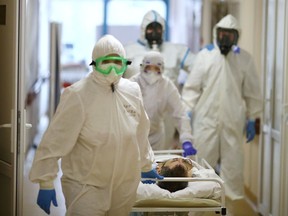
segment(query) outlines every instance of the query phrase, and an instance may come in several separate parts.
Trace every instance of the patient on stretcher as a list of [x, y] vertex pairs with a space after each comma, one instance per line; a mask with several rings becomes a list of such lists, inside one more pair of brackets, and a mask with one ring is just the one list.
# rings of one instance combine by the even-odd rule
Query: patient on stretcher
[[[157, 166], [156, 169], [159, 174], [165, 177], [192, 177], [192, 169], [193, 167], [192, 160], [188, 158], [184, 158], [178, 157], [176, 158], [172, 158], [165, 161], [157, 162]], [[175, 192], [179, 190], [181, 190], [187, 187], [189, 182], [185, 181], [187, 182], [158, 182], [157, 185], [161, 188], [167, 190], [171, 192]]]
[[[219, 183], [223, 183], [222, 179], [216, 174], [214, 170], [206, 161], [201, 159], [201, 164], [198, 163], [199, 160], [195, 161], [188, 158], [184, 158], [178, 155], [155, 155], [155, 161], [154, 168], [162, 175], [166, 178], [181, 177], [187, 177], [187, 183], [180, 181], [170, 181], [172, 182], [164, 181], [157, 181], [157, 184], [145, 184], [142, 180], [138, 185], [135, 207], [152, 206], [166, 206], [171, 207], [171, 205], [182, 206], [193, 206], [196, 202], [199, 208], [199, 202], [209, 202], [206, 200], [219, 202], [222, 192], [222, 188]], [[168, 169], [176, 169], [175, 172]]]

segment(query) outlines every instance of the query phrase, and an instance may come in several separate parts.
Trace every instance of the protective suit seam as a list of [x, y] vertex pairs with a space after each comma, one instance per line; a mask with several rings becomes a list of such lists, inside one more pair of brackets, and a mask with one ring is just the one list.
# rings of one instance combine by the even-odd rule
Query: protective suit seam
[[184, 65], [184, 63], [190, 51], [190, 49], [189, 47], [186, 51], [186, 52], [181, 62], [181, 69], [183, 69]]
[[80, 103], [81, 108], [82, 112], [81, 114], [82, 116], [82, 121], [84, 118], [84, 109], [85, 111], [84, 107], [83, 102], [81, 99], [80, 95], [76, 92], [75, 93]]

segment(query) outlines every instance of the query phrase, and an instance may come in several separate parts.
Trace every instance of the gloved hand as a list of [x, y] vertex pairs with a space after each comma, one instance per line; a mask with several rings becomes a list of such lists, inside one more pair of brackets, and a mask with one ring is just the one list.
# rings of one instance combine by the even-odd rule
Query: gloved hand
[[252, 141], [254, 139], [256, 131], [255, 133], [255, 120], [248, 120], [246, 127], [246, 135], [247, 141], [246, 141], [247, 143]]
[[37, 203], [41, 209], [42, 209], [48, 214], [50, 214], [50, 207], [52, 201], [53, 205], [57, 207], [58, 206], [56, 198], [56, 194], [55, 189], [40, 189], [38, 194]]
[[[159, 175], [155, 169], [153, 169], [147, 172], [141, 172], [141, 178], [150, 178], [161, 179], [165, 178], [163, 176]], [[155, 182], [156, 181], [149, 180], [146, 180], [142, 181], [142, 183], [147, 184], [154, 184]]]
[[189, 155], [194, 155], [198, 152], [197, 151], [193, 146], [191, 142], [187, 141], [183, 143], [182, 146], [183, 151], [184, 149], [183, 157], [185, 157]]

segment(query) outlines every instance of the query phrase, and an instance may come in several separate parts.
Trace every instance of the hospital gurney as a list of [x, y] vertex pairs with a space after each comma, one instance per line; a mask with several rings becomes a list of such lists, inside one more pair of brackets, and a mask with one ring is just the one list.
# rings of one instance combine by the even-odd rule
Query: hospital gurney
[[[166, 177], [162, 180], [155, 180], [158, 181], [189, 181], [187, 188], [171, 193], [169, 191], [162, 189], [155, 184], [146, 184], [140, 183], [137, 192], [137, 198], [131, 212], [144, 212], [148, 214], [148, 212], [167, 212], [171, 213], [180, 212], [214, 212], [221, 215], [226, 215], [225, 198], [225, 191], [223, 182], [219, 176], [215, 173], [213, 168], [208, 164], [206, 160], [202, 159], [201, 161], [201, 165], [204, 169], [201, 171], [207, 171], [206, 175], [198, 177], [170, 178]], [[158, 157], [167, 158], [166, 153], [167, 155], [172, 158], [179, 155], [171, 154], [182, 152], [182, 150], [163, 151], [154, 151], [156, 159], [158, 153], [166, 155], [158, 155]], [[196, 162], [200, 164], [196, 156]]]

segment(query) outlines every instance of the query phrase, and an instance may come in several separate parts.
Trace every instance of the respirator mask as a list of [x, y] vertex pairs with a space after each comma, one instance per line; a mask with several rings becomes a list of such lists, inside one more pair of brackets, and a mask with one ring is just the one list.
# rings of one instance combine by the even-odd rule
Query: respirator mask
[[229, 52], [231, 49], [233, 45], [237, 45], [238, 39], [239, 38], [238, 31], [234, 29], [217, 28], [217, 43], [219, 47], [221, 54], [225, 55], [226, 56]]
[[163, 34], [163, 29], [161, 24], [157, 22], [151, 22], [146, 28], [145, 33], [145, 37], [147, 40], [150, 47], [151, 48], [153, 48], [153, 46], [159, 47], [162, 44], [163, 40], [162, 38]]

